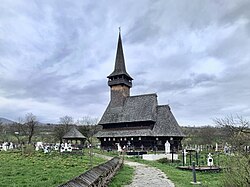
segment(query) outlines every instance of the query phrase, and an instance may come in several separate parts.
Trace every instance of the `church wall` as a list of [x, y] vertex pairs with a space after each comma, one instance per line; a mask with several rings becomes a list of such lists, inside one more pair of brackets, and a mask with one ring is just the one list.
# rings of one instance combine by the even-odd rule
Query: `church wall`
[[110, 149], [115, 150], [117, 150], [117, 145], [115, 144], [119, 143], [122, 148], [125, 146], [127, 150], [138, 150], [153, 151], [157, 150], [158, 151], [164, 151], [165, 149], [165, 144], [167, 140], [171, 145], [171, 150], [174, 150], [172, 151], [177, 152], [180, 148], [181, 150], [181, 139], [183, 138], [178, 137], [174, 137], [173, 140], [170, 140], [170, 137], [152, 137], [146, 136], [148, 137], [115, 137], [117, 138], [112, 137], [108, 138], [101, 138], [101, 145], [102, 149], [106, 150]]
[[118, 106], [122, 106], [126, 98], [126, 97], [130, 96], [130, 88], [124, 85], [116, 85], [111, 87], [111, 103], [113, 107]]

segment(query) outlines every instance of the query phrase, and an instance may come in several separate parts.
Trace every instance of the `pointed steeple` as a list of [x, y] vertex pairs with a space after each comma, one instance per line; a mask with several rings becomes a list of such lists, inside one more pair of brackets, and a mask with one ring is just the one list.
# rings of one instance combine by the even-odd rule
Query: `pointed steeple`
[[124, 56], [123, 51], [121, 36], [120, 30], [119, 28], [119, 33], [117, 49], [116, 56], [114, 71], [107, 77], [108, 79], [108, 84], [110, 87], [110, 94], [111, 98], [110, 102], [110, 106], [115, 107], [119, 107], [123, 106], [124, 102], [126, 99], [126, 98], [130, 96], [130, 89], [132, 86], [132, 82], [133, 78], [127, 73], [126, 69]]
[[116, 57], [114, 71], [106, 78], [112, 78], [116, 76], [123, 75], [129, 80], [133, 80], [133, 78], [127, 73], [126, 69], [124, 56], [123, 51], [121, 36], [120, 29], [119, 31], [118, 43], [117, 48]]

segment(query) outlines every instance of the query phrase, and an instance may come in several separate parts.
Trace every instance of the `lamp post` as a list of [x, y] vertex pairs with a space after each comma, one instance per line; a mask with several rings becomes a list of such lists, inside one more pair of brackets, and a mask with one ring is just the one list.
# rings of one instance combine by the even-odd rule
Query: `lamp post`
[[172, 164], [173, 162], [173, 152], [174, 154], [173, 148], [174, 142], [173, 137], [170, 137], [170, 143], [169, 141], [171, 150], [172, 158]]

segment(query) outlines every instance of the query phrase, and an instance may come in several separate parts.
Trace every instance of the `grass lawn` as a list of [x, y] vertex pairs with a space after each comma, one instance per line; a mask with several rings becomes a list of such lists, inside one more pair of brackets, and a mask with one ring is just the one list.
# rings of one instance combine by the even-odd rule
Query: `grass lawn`
[[123, 166], [114, 177], [111, 182], [110, 182], [108, 186], [111, 187], [118, 187], [130, 184], [132, 181], [132, 180], [134, 173], [134, 168], [127, 165], [123, 165]]
[[[89, 156], [71, 155], [63, 155], [56, 153], [49, 154], [39, 153], [35, 153], [31, 156], [27, 156], [23, 155], [19, 152], [0, 152], [0, 179], [1, 183], [0, 186], [12, 187], [37, 186], [47, 186], [45, 187], [53, 186], [57, 186], [81, 174], [89, 169]], [[97, 157], [93, 157], [93, 166], [98, 165], [106, 161]]]

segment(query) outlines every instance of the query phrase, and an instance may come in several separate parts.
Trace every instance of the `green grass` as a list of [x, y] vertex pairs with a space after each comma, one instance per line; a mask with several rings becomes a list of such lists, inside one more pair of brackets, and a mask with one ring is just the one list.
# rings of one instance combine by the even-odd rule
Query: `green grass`
[[108, 186], [111, 187], [118, 187], [130, 184], [132, 181], [132, 180], [134, 173], [134, 168], [127, 165], [123, 165], [123, 166], [114, 177], [111, 182], [110, 182]]
[[[146, 164], [159, 169], [165, 173], [168, 177], [174, 183], [176, 187], [190, 187], [194, 186], [190, 183], [193, 180], [192, 171], [187, 171], [181, 170], [176, 168], [177, 164], [167, 163], [162, 163], [155, 161], [147, 161], [137, 158], [131, 158], [128, 160], [135, 161]], [[199, 186], [208, 187], [221, 187], [222, 185], [222, 178], [223, 174], [221, 173], [201, 172], [196, 172], [197, 180], [203, 184]]]
[[[56, 153], [48, 154], [40, 153], [36, 153], [30, 156], [21, 155], [21, 152], [0, 152], [0, 179], [1, 183], [0, 186], [12, 187], [41, 186], [47, 186], [45, 187], [53, 186], [57, 186], [83, 173], [89, 169], [89, 159], [88, 155], [84, 156], [78, 155], [63, 155]], [[94, 157], [93, 160], [93, 165], [97, 165], [104, 162], [104, 160], [100, 158]]]

